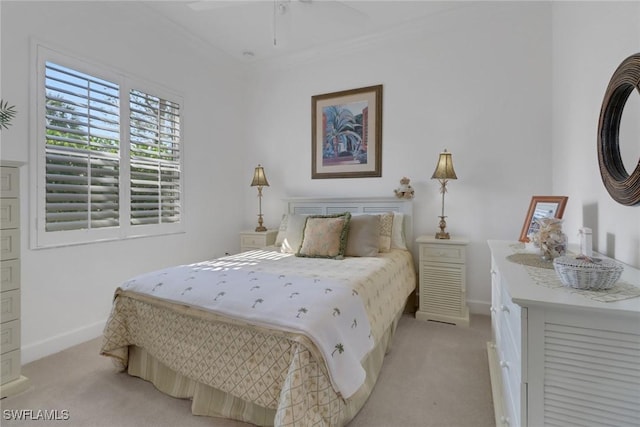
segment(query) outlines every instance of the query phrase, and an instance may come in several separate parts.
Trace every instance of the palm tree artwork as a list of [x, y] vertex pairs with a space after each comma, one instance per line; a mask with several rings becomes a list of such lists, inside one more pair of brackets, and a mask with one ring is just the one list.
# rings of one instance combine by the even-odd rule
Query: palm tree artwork
[[323, 119], [325, 124], [323, 138], [323, 163], [348, 162], [367, 163], [366, 146], [366, 140], [363, 139], [362, 112], [367, 106], [367, 102], [356, 102], [356, 103], [341, 105], [333, 105], [323, 108]]

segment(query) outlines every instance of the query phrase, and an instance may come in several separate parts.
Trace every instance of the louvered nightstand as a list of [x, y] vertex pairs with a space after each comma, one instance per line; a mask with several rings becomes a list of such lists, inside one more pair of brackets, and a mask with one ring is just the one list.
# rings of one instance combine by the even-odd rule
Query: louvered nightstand
[[278, 229], [272, 229], [264, 232], [248, 231], [244, 231], [240, 232], [240, 251], [242, 252], [257, 249], [264, 248], [262, 247], [273, 245], [275, 242], [278, 231]]
[[469, 314], [466, 299], [466, 246], [470, 243], [466, 240], [454, 238], [448, 239], [438, 239], [428, 236], [421, 236], [416, 240], [419, 247], [419, 307], [415, 317], [420, 320], [433, 320], [467, 326], [469, 325]]

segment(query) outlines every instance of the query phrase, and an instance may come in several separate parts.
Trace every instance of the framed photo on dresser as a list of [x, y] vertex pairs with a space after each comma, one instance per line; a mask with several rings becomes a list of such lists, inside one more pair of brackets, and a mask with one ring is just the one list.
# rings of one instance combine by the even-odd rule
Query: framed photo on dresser
[[537, 224], [534, 220], [547, 217], [562, 218], [568, 200], [568, 196], [533, 196], [531, 200], [523, 226], [521, 232], [519, 240], [521, 242], [529, 242], [528, 236], [537, 231]]

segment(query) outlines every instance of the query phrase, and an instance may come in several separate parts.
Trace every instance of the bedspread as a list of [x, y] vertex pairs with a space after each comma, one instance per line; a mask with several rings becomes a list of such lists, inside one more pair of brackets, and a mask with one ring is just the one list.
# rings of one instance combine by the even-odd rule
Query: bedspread
[[275, 327], [286, 331], [302, 333], [313, 341], [324, 355], [332, 383], [345, 399], [350, 397], [364, 382], [366, 374], [360, 363], [362, 359], [373, 347], [373, 340], [363, 302], [358, 293], [347, 285], [336, 281], [318, 277], [305, 277], [256, 271], [249, 266], [241, 267], [220, 266], [216, 260], [164, 269], [138, 276], [126, 282], [121, 288], [127, 291], [141, 293], [162, 299], [198, 307], [268, 328]]
[[[128, 362], [128, 347], [133, 345], [143, 348], [169, 368], [197, 382], [208, 385], [244, 400], [276, 411], [274, 425], [282, 426], [342, 425], [345, 419], [346, 401], [332, 386], [323, 355], [315, 344], [302, 334], [286, 331], [278, 331], [189, 306], [161, 300], [118, 288], [110, 317], [105, 329], [101, 354], [113, 357], [125, 369]], [[212, 261], [215, 267], [235, 268], [246, 267], [256, 272], [268, 272], [300, 277], [320, 277], [342, 283], [358, 293], [365, 305], [373, 339], [376, 345], [404, 306], [407, 297], [415, 287], [415, 271], [411, 255], [406, 251], [393, 250], [377, 257], [345, 259], [341, 261], [290, 257], [285, 263], [277, 262], [282, 254], [266, 251], [256, 251]]]

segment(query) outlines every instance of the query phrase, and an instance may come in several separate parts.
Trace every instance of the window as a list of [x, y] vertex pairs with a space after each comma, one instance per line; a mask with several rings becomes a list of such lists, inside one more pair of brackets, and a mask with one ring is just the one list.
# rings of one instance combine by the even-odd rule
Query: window
[[38, 47], [38, 137], [35, 143], [36, 221], [35, 247], [91, 242], [176, 232], [182, 230], [182, 155], [180, 99], [145, 82], [63, 56], [46, 48]]

